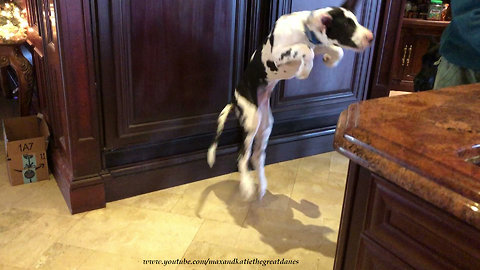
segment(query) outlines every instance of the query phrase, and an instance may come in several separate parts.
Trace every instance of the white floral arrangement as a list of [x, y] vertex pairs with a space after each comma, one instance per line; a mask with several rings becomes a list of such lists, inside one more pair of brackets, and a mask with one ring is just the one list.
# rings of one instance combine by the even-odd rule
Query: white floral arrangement
[[20, 43], [26, 40], [27, 36], [28, 23], [26, 19], [26, 10], [21, 10], [15, 3], [11, 2], [0, 3], [0, 44], [5, 44]]

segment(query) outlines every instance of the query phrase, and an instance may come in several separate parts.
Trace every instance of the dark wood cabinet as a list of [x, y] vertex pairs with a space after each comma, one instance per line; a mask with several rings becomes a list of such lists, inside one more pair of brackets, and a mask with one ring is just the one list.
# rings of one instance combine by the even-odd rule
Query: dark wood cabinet
[[[44, 106], [55, 142], [52, 147], [53, 170], [71, 211], [75, 213], [104, 206], [106, 202], [163, 188], [206, 178], [236, 170], [236, 147], [241, 136], [235, 117], [229, 118], [219, 146], [217, 163], [213, 169], [207, 168], [206, 151], [215, 133], [217, 116], [231, 97], [236, 83], [251, 54], [263, 40], [278, 17], [285, 13], [342, 4], [342, 0], [320, 1], [292, 0], [257, 0], [253, 1], [223, 0], [176, 1], [172, 0], [119, 0], [79, 1], [29, 0], [38, 12], [30, 17], [44, 17], [31, 44], [40, 51], [37, 57], [46, 68], [36, 71], [43, 83]], [[315, 63], [314, 71], [306, 81], [293, 80], [279, 84], [272, 99], [275, 124], [267, 154], [267, 163], [275, 162], [315, 154], [332, 149], [333, 136], [338, 115], [351, 103], [365, 99], [369, 88], [375, 47], [362, 53], [347, 52], [341, 64], [332, 70], [324, 67], [320, 60]], [[359, 1], [356, 12], [360, 22], [377, 34], [385, 1]]]
[[475, 228], [450, 215], [383, 178], [352, 162], [350, 166], [339, 237], [335, 269], [480, 269], [480, 254], [478, 250], [480, 243], [480, 234]]
[[392, 90], [409, 91], [414, 91], [414, 86], [413, 81], [415, 77], [420, 71], [422, 67], [422, 58], [433, 45], [438, 44], [444, 29], [448, 26], [449, 22], [447, 21], [432, 21], [417, 19], [404, 18], [403, 20], [400, 34], [398, 38], [398, 44], [395, 50], [395, 56], [391, 73], [390, 88]]
[[[107, 10], [111, 6], [110, 12], [98, 12], [100, 76], [105, 124], [105, 159], [108, 167], [115, 167], [144, 160], [206, 149], [216, 128], [216, 120], [219, 113], [229, 101], [244, 63], [251, 53], [246, 47], [248, 35], [255, 36], [256, 32], [268, 27], [282, 14], [300, 10], [324, 7], [330, 4], [337, 5], [342, 1], [327, 3], [311, 3], [307, 1], [280, 1], [268, 16], [267, 23], [257, 25], [259, 29], [246, 29], [246, 21], [250, 21], [246, 1], [198, 1], [190, 3], [178, 3], [174, 1], [149, 1], [138, 3], [132, 8], [132, 1], [104, 1], [98, 1], [98, 10]], [[272, 137], [318, 128], [333, 131], [339, 113], [351, 103], [363, 99], [367, 88], [368, 61], [372, 50], [362, 54], [348, 52], [339, 67], [329, 70], [318, 60], [309, 80], [292, 80], [279, 85], [273, 97], [272, 104], [276, 126]], [[377, 16], [378, 7], [366, 1], [363, 6], [359, 6], [357, 14], [362, 18]], [[227, 124], [226, 136], [238, 138], [236, 119], [232, 116]], [[375, 27], [375, 21], [365, 23], [369, 28]], [[133, 149], [139, 149], [138, 154], [133, 154]]]

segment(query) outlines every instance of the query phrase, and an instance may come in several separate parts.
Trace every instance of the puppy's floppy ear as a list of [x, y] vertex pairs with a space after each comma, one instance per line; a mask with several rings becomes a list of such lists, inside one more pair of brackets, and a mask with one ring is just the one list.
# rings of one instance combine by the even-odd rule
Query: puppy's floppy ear
[[333, 19], [330, 14], [326, 13], [328, 12], [314, 13], [312, 12], [311, 16], [310, 17], [310, 22], [314, 28], [321, 32], [325, 31], [327, 27], [329, 27], [331, 24]]
[[333, 19], [332, 18], [330, 15], [326, 14], [328, 16], [324, 16], [321, 18], [321, 22], [327, 29], [331, 24]]
[[344, 8], [348, 10], [353, 11], [355, 9], [357, 2], [357, 0], [346, 0], [342, 6]]

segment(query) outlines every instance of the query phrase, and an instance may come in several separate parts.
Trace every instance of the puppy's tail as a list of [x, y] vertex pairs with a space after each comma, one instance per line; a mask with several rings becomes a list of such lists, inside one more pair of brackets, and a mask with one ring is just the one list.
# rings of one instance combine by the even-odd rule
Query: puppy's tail
[[207, 159], [208, 165], [212, 168], [215, 162], [216, 150], [218, 143], [219, 138], [221, 134], [223, 131], [225, 122], [228, 116], [228, 115], [233, 107], [232, 103], [228, 104], [227, 104], [220, 114], [218, 118], [218, 120], [217, 133], [215, 138], [208, 150]]

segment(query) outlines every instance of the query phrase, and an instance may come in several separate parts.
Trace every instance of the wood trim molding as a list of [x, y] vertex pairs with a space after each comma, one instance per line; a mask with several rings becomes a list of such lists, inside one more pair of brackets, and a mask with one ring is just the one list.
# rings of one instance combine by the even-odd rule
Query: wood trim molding
[[[160, 159], [150, 160], [136, 164], [111, 169], [107, 177], [105, 177], [105, 195], [106, 201], [113, 201], [149, 192], [178, 185], [200, 180], [236, 171], [237, 161], [237, 146], [226, 146], [218, 149], [217, 154], [217, 161], [215, 165], [212, 169], [208, 167], [206, 160], [206, 153], [202, 151]], [[267, 149], [267, 157], [266, 164], [274, 163], [322, 153], [333, 149], [333, 138], [335, 130], [330, 128], [313, 131], [300, 132], [294, 135], [280, 137], [272, 140]], [[191, 170], [195, 171], [195, 176], [192, 178]]]
[[54, 8], [45, 13], [48, 21], [54, 20], [56, 22], [43, 38], [46, 47], [49, 89], [49, 108], [51, 125], [55, 139], [51, 146], [51, 157], [55, 178], [71, 212], [75, 213], [105, 207], [105, 199], [104, 180], [100, 174], [102, 170], [100, 120], [98, 99], [95, 82], [95, 71], [92, 38], [92, 23], [90, 1], [86, 0], [78, 1], [71, 0], [59, 1], [53, 1]]
[[69, 139], [67, 143], [70, 148], [70, 152], [67, 157], [71, 164], [74, 178], [98, 173], [101, 169], [101, 149], [98, 106], [98, 98], [95, 84], [94, 67], [94, 57], [92, 43], [92, 28], [90, 13], [90, 1], [86, 0], [80, 1], [67, 0], [61, 2], [56, 0], [57, 20], [57, 31], [63, 76], [64, 97], [65, 101], [65, 108], [60, 108], [67, 119], [68, 125], [67, 129]]
[[375, 48], [377, 49], [372, 61], [371, 84], [370, 91], [366, 94], [368, 99], [388, 96], [389, 92], [390, 72], [392, 64], [394, 61], [395, 52], [391, 49], [398, 47], [398, 42], [397, 38], [400, 32], [403, 13], [397, 11], [402, 10], [406, 1], [400, 1], [386, 0], [384, 1], [379, 1], [380, 9], [383, 13], [383, 17], [378, 26], [375, 30], [376, 40]]

